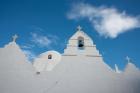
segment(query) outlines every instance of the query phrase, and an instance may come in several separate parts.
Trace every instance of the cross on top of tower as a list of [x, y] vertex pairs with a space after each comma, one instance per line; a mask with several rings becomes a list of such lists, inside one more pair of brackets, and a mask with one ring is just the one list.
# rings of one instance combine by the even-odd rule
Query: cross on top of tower
[[16, 34], [13, 36], [12, 37], [14, 43], [18, 37]]
[[79, 25], [77, 28], [78, 31], [81, 31], [82, 29], [83, 28]]
[[126, 59], [129, 64], [131, 61], [131, 59], [127, 56], [126, 55]]

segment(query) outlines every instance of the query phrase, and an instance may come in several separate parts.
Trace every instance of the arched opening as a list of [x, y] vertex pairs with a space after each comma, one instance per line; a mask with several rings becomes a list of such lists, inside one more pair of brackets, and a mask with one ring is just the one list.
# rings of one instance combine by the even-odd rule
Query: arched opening
[[78, 37], [78, 48], [81, 50], [85, 49], [84, 48], [84, 38], [82, 37]]
[[52, 54], [48, 55], [48, 59], [52, 59], [52, 55], [50, 55]]

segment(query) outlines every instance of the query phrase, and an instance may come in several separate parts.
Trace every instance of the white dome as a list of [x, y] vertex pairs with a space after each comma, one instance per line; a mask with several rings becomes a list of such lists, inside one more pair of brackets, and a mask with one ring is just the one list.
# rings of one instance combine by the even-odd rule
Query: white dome
[[[61, 59], [61, 54], [59, 52], [52, 50], [53, 51], [48, 51], [41, 54], [40, 54], [39, 58], [43, 58], [44, 60], [44, 58], [48, 60], [49, 61], [60, 61]], [[50, 55], [53, 57], [50, 59], [48, 59], [49, 54]]]
[[37, 71], [41, 72], [42, 71], [47, 71], [45, 70], [50, 71], [57, 65], [55, 64], [58, 64], [61, 60], [61, 54], [56, 51], [48, 51], [46, 52], [45, 52], [39, 55], [39, 56], [34, 62], [34, 67], [35, 67]]

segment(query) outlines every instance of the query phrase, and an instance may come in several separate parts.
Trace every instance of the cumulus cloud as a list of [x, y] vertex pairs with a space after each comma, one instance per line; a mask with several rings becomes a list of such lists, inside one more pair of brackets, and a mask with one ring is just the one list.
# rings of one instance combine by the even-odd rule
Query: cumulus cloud
[[35, 33], [31, 33], [32, 39], [32, 41], [42, 47], [44, 47], [48, 46], [52, 43], [50, 39], [49, 40], [47, 36], [39, 35]]
[[90, 21], [93, 26], [101, 36], [109, 37], [111, 38], [115, 38], [120, 34], [131, 30], [132, 29], [140, 27], [140, 21], [138, 17], [131, 16], [126, 14], [123, 10], [123, 12], [118, 11], [117, 9], [112, 7], [113, 8], [104, 7], [106, 6], [97, 7], [87, 4], [81, 3], [79, 4], [73, 5], [73, 6], [70, 12], [68, 12], [67, 17], [70, 19], [78, 20], [81, 19], [86, 18]]
[[32, 36], [31, 41], [40, 47], [49, 47], [53, 44], [56, 44], [58, 39], [57, 36], [53, 35], [48, 35], [46, 36], [35, 33], [31, 33], [31, 38]]

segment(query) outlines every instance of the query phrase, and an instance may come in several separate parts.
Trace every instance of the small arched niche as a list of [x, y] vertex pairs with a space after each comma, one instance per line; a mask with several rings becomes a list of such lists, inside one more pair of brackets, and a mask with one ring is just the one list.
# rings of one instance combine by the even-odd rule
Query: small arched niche
[[80, 36], [79, 38], [78, 36], [78, 49], [83, 50], [84, 48], [84, 38]]
[[48, 56], [48, 59], [52, 59], [52, 55], [50, 53]]

